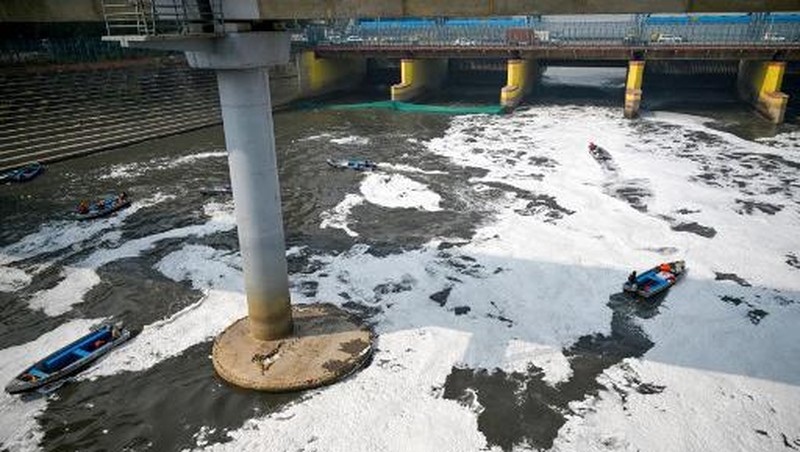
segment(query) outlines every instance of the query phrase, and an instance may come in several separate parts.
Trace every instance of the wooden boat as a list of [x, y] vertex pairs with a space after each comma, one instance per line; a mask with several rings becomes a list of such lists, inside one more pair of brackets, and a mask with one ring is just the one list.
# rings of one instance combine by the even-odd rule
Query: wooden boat
[[42, 359], [26, 369], [12, 380], [5, 388], [6, 393], [12, 394], [36, 390], [51, 385], [84, 369], [94, 362], [131, 337], [131, 333], [119, 324], [103, 324], [91, 330], [89, 334], [82, 337]]
[[84, 213], [76, 212], [75, 217], [80, 220], [88, 220], [103, 217], [125, 208], [129, 207], [131, 203], [129, 199], [126, 198], [121, 201], [116, 197], [111, 197], [102, 200], [102, 207], [95, 203], [90, 204], [87, 211]]
[[335, 168], [346, 169], [351, 169], [360, 171], [367, 170], [372, 170], [377, 168], [377, 164], [369, 160], [359, 159], [345, 159], [339, 160], [327, 159], [326, 162], [331, 166]]
[[661, 264], [638, 275], [634, 272], [630, 275], [628, 280], [623, 286], [623, 290], [628, 293], [634, 294], [644, 298], [648, 298], [664, 291], [673, 286], [681, 277], [685, 271], [685, 261], [676, 261], [673, 262]]
[[223, 186], [219, 186], [201, 189], [200, 192], [201, 194], [209, 196], [217, 195], [232, 194], [232, 187], [229, 185], [225, 185]]
[[0, 183], [11, 182], [23, 182], [31, 180], [43, 172], [44, 168], [39, 162], [35, 162], [20, 168], [8, 171], [0, 174]]

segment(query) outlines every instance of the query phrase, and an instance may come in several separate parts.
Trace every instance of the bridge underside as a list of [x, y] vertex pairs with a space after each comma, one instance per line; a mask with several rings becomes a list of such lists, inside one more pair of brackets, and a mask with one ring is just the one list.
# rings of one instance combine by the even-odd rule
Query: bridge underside
[[[548, 14], [592, 14], [744, 12], [774, 12], [799, 10], [797, 0], [759, 0], [747, 1], [713, 0], [538, 0], [534, 2], [527, 0], [380, 0], [372, 1], [350, 0], [226, 0], [223, 4], [225, 20], [281, 20], [337, 18], [458, 17], [480, 17]], [[3, 0], [0, 4], [0, 22], [48, 22], [103, 21], [101, 0]]]

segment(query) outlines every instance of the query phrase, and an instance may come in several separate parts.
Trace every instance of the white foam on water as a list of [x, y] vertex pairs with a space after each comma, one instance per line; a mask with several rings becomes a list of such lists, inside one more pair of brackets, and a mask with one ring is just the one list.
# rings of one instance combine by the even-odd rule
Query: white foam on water
[[360, 191], [368, 202], [378, 205], [391, 208], [414, 208], [429, 211], [437, 211], [441, 210], [439, 205], [441, 198], [438, 194], [430, 190], [426, 185], [402, 175], [394, 174], [390, 175], [375, 173], [370, 173], [361, 182]]
[[321, 213], [320, 216], [322, 220], [320, 224], [321, 229], [331, 228], [344, 230], [350, 237], [357, 237], [358, 233], [352, 230], [348, 225], [348, 217], [352, 208], [364, 202], [364, 198], [356, 194], [347, 194], [343, 200], [332, 209]]
[[[568, 421], [561, 429], [551, 450], [561, 452], [578, 450], [592, 452], [649, 450], [654, 452], [723, 450], [782, 451], [787, 449], [784, 438], [790, 443], [799, 440], [797, 407], [800, 402], [797, 386], [729, 374], [704, 371], [645, 360], [627, 360], [624, 364], [608, 370], [597, 380], [608, 388], [596, 398], [572, 404], [570, 408], [575, 414], [568, 416]], [[659, 386], [662, 392], [653, 394], [638, 391], [636, 380]]]
[[202, 152], [189, 155], [178, 158], [173, 161], [170, 165], [172, 167], [188, 163], [192, 163], [198, 160], [202, 160], [214, 158], [226, 158], [228, 154], [226, 151], [209, 151], [207, 152]]
[[0, 292], [14, 292], [30, 284], [32, 278], [24, 271], [16, 268], [3, 266], [0, 265]]
[[203, 207], [210, 219], [207, 223], [179, 228], [124, 242], [115, 247], [98, 249], [86, 258], [76, 264], [64, 267], [61, 274], [63, 278], [55, 287], [43, 290], [34, 294], [27, 304], [33, 309], [41, 309], [46, 315], [55, 316], [63, 314], [71, 310], [73, 305], [81, 303], [84, 297], [100, 280], [96, 272], [98, 268], [111, 262], [126, 258], [135, 257], [157, 245], [161, 240], [193, 236], [200, 237], [236, 228], [232, 212], [232, 205], [224, 205], [216, 203], [210, 203]]
[[244, 295], [243, 278], [240, 268], [241, 260], [239, 255], [205, 246], [188, 245], [166, 256], [156, 265], [156, 269], [175, 281], [190, 280], [193, 288], [204, 291], [204, 295], [200, 300], [162, 320], [146, 326], [135, 339], [117, 350], [81, 377], [90, 379], [125, 372], [132, 372], [145, 370], [164, 360], [178, 355], [193, 345], [209, 340], [236, 320], [246, 315], [246, 300]]
[[347, 137], [331, 138], [329, 141], [332, 143], [344, 145], [366, 145], [370, 143], [370, 139], [366, 137], [356, 136], [345, 136]]
[[[800, 149], [800, 131], [796, 130], [776, 134], [774, 137], [767, 137], [756, 139], [757, 142], [768, 146], [781, 148], [782, 152]], [[797, 157], [797, 152], [794, 152], [794, 156]]]
[[329, 133], [321, 133], [323, 134], [318, 134], [305, 137], [297, 139], [296, 141], [300, 142], [309, 141], [314, 141], [324, 139], [326, 139], [334, 136], [333, 134]]
[[81, 243], [86, 241], [105, 231], [119, 226], [125, 222], [128, 217], [140, 210], [174, 198], [174, 196], [164, 194], [159, 192], [150, 197], [132, 202], [131, 206], [105, 218], [83, 221], [57, 221], [45, 223], [35, 232], [0, 250], [0, 265], [11, 263], [48, 253], [72, 247], [76, 251], [81, 249]]
[[[554, 386], [570, 378], [571, 368], [562, 350], [586, 334], [610, 334], [612, 312], [606, 305], [631, 268], [644, 269], [664, 259], [657, 249], [670, 249], [670, 259], [686, 258], [690, 272], [670, 293], [654, 318], [636, 321], [656, 344], [643, 358], [629, 359], [606, 370], [598, 380], [607, 389], [572, 404], [570, 417], [557, 438], [554, 450], [677, 450], [698, 451], [716, 449], [781, 450], [781, 433], [797, 439], [800, 412], [798, 304], [777, 298], [800, 299], [800, 282], [795, 269], [785, 264], [785, 253], [797, 249], [798, 211], [783, 194], [766, 194], [771, 177], [792, 176], [780, 167], [773, 175], [753, 174], [747, 179], [758, 199], [787, 205], [775, 215], [737, 213], [736, 200], [744, 194], [730, 185], [713, 186], [692, 178], [707, 163], [680, 158], [677, 152], [694, 143], [696, 154], [711, 165], [722, 152], [779, 153], [793, 159], [799, 151], [749, 142], [704, 126], [705, 119], [683, 115], [651, 115], [634, 122], [623, 120], [617, 108], [539, 106], [507, 116], [462, 116], [453, 118], [444, 136], [425, 143], [429, 151], [449, 159], [454, 164], [486, 169], [486, 176], [469, 181], [477, 191], [498, 182], [514, 188], [495, 202], [495, 213], [468, 242], [441, 250], [439, 238], [416, 250], [376, 257], [362, 244], [338, 255], [314, 256], [323, 267], [301, 278], [318, 281], [316, 298], [341, 304], [348, 301], [374, 310], [378, 343], [371, 366], [338, 384], [309, 393], [309, 397], [273, 413], [250, 420], [231, 433], [229, 443], [205, 445], [208, 450], [294, 450], [312, 447], [321, 450], [489, 450], [476, 421], [488, 395], [473, 391], [457, 401], [442, 398], [442, 386], [453, 367], [520, 371], [531, 365], [544, 369], [544, 381]], [[174, 315], [145, 327], [141, 335], [97, 365], [87, 376], [92, 377], [145, 369], [210, 338], [246, 312], [238, 256], [207, 247], [190, 245], [165, 257], [156, 267], [173, 280], [189, 280], [205, 297]], [[383, 206], [439, 210], [439, 195], [407, 176], [372, 173], [365, 177], [360, 190], [367, 201]], [[591, 140], [609, 150], [618, 169], [615, 181], [639, 180], [650, 192], [644, 213], [605, 191], [609, 176], [585, 150]], [[86, 268], [140, 252], [154, 236], [93, 253]], [[662, 215], [714, 227], [718, 234], [712, 239], [674, 230]], [[731, 293], [770, 313], [756, 326], [748, 320], [748, 305], [732, 307], [718, 298]], [[753, 284], [750, 288], [713, 280], [716, 272], [736, 273]], [[641, 394], [641, 382], [665, 386], [661, 393]], [[721, 163], [737, 174], [749, 174], [741, 163], [731, 160]], [[713, 141], [697, 139], [686, 131], [709, 133]], [[449, 289], [446, 299], [438, 301], [430, 295]], [[654, 125], [651, 133], [637, 129], [641, 124]], [[520, 207], [539, 201], [527, 214]], [[175, 236], [186, 236], [187, 228], [178, 228]], [[762, 440], [755, 428], [770, 433]]]
[[543, 380], [551, 386], [568, 381], [573, 375], [569, 362], [560, 348], [513, 339], [509, 342], [505, 352], [504, 361], [501, 367], [506, 371], [517, 372], [526, 372], [531, 364], [543, 370], [544, 374]]
[[[795, 250], [800, 218], [791, 203], [799, 194], [767, 194], [771, 178], [792, 177], [791, 171], [778, 167], [773, 174], [747, 173], [747, 166], [736, 160], [715, 160], [728, 151], [773, 155], [776, 149], [708, 128], [706, 118], [658, 113], [634, 122], [623, 120], [617, 108], [539, 106], [504, 117], [468, 116], [454, 117], [446, 134], [427, 143], [428, 149], [458, 164], [488, 170], [486, 176], [469, 181], [476, 189], [496, 181], [534, 195], [551, 196], [530, 214], [519, 213], [522, 195], [506, 196], [496, 203], [496, 215], [466, 244], [447, 248], [443, 255], [436, 240], [417, 250], [380, 257], [371, 256], [361, 244], [341, 255], [321, 257], [327, 277], [319, 277], [316, 298], [380, 308], [374, 316], [380, 343], [371, 367], [280, 411], [251, 420], [230, 434], [232, 442], [207, 446], [207, 450], [295, 450], [310, 445], [325, 450], [483, 450], [487, 441], [475, 429], [483, 395], [475, 391], [460, 402], [444, 400], [438, 391], [453, 366], [518, 371], [532, 365], [544, 369], [544, 380], [552, 386], [569, 379], [572, 371], [562, 350], [586, 334], [610, 334], [612, 310], [605, 305], [631, 269], [647, 269], [664, 258], [658, 249], [669, 249], [670, 259], [686, 258], [690, 271], [650, 320], [634, 319], [656, 344], [643, 358], [632, 358], [610, 368], [597, 380], [608, 389], [571, 405], [574, 412], [560, 432], [553, 450], [780, 450], [783, 432], [792, 442], [798, 435], [800, 396], [798, 334], [800, 285], [796, 270], [784, 263], [787, 251]], [[773, 216], [738, 214], [736, 200], [746, 195], [735, 186], [707, 184], [693, 177], [707, 164], [724, 166], [747, 179], [758, 198], [787, 205]], [[633, 179], [649, 190], [644, 213], [606, 191], [609, 174], [587, 153], [587, 142], [596, 141], [613, 155], [619, 185]], [[367, 201], [393, 208], [397, 201], [385, 175], [370, 174], [361, 189]], [[670, 228], [676, 221], [695, 221], [718, 231], [712, 239]], [[754, 285], [750, 288], [713, 280], [716, 272], [736, 273]], [[719, 299], [729, 293], [742, 295], [751, 306], [732, 307]], [[748, 309], [758, 307], [770, 312], [757, 326], [748, 319]], [[450, 288], [443, 305], [428, 296]], [[697, 160], [688, 160], [678, 154], [693, 145]], [[649, 394], [643, 383], [666, 386], [661, 393]], [[688, 132], [706, 132], [713, 140], [700, 139]], [[794, 159], [798, 150], [786, 149], [784, 158]], [[653, 132], [641, 132], [640, 124], [654, 125]], [[770, 432], [763, 442], [754, 429]], [[469, 308], [465, 314], [455, 315], [456, 308]]]
[[[47, 407], [47, 400], [43, 398], [28, 400], [23, 400], [17, 395], [10, 395], [3, 391], [0, 395], [0, 410], [3, 419], [0, 423], [0, 444], [5, 449], [13, 452], [39, 450], [38, 444], [44, 435], [40, 429], [35, 416], [41, 412]], [[99, 323], [103, 319], [79, 319], [67, 322], [44, 334], [33, 341], [20, 345], [10, 347], [0, 350], [0, 380], [5, 384], [33, 363], [75, 339], [87, 333], [89, 328], [94, 324]]]
[[410, 173], [425, 174], [436, 175], [447, 174], [447, 171], [433, 170], [425, 170], [415, 167], [409, 165], [401, 164], [394, 164], [390, 163], [380, 162], [377, 166], [382, 170], [388, 170], [400, 172]]
[[300, 450], [312, 446], [320, 450], [343, 451], [375, 450], [390, 451], [455, 451], [478, 450], [485, 446], [485, 440], [478, 430], [474, 412], [468, 408], [441, 398], [433, 388], [439, 387], [451, 370], [450, 363], [457, 361], [469, 342], [469, 333], [432, 327], [383, 334], [373, 364], [352, 378], [325, 389], [316, 391], [308, 399], [262, 418], [247, 421], [243, 427], [230, 433], [232, 442], [211, 445], [204, 449], [216, 451], [267, 450]]
[[543, 75], [542, 80], [543, 84], [556, 84], [576, 86], [597, 87], [625, 87], [626, 68], [603, 68], [559, 67], [547, 67]]

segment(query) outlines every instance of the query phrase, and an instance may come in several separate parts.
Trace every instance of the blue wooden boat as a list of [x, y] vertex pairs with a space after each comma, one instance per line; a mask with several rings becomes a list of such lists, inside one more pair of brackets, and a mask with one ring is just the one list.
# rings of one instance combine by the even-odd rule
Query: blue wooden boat
[[681, 277], [685, 271], [685, 261], [676, 261], [662, 264], [637, 275], [635, 271], [629, 276], [628, 280], [623, 286], [623, 290], [628, 293], [634, 294], [644, 298], [648, 298], [664, 291], [673, 286]]
[[370, 170], [377, 168], [377, 164], [371, 160], [361, 159], [345, 159], [339, 160], [327, 159], [327, 163], [331, 166], [335, 168], [346, 169], [351, 169], [359, 171]]
[[86, 335], [42, 359], [26, 369], [5, 386], [6, 393], [12, 394], [36, 390], [55, 383], [79, 372], [120, 344], [128, 340], [131, 336], [131, 332], [123, 328], [121, 324], [103, 324], [94, 328]]
[[43, 172], [44, 168], [40, 163], [35, 162], [23, 167], [5, 172], [0, 175], [0, 183], [13, 182], [23, 182], [31, 180]]
[[80, 220], [88, 220], [103, 217], [130, 206], [132, 202], [126, 197], [122, 199], [118, 197], [111, 197], [100, 200], [94, 203], [89, 204], [88, 208], [85, 212], [81, 212], [80, 209], [75, 213], [75, 217]]

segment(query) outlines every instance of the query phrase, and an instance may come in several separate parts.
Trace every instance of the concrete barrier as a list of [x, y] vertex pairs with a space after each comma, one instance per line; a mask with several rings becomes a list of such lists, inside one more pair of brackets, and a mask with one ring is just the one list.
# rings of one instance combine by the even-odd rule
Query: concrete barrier
[[789, 96], [781, 92], [781, 88], [786, 67], [786, 63], [777, 61], [760, 61], [742, 60], [739, 65], [738, 84], [739, 95], [744, 100], [751, 103], [758, 111], [775, 124], [779, 124], [783, 122]]
[[625, 118], [634, 118], [638, 115], [642, 94], [642, 84], [645, 65], [645, 61], [630, 61], [628, 67], [625, 96], [624, 111]]
[[444, 59], [429, 59], [424, 60], [412, 59], [403, 59], [401, 62], [401, 83], [391, 86], [391, 100], [400, 101], [409, 101], [414, 99], [428, 91], [439, 88], [443, 82], [446, 76], [448, 60]]
[[520, 59], [513, 59], [508, 61], [507, 66], [507, 84], [501, 89], [500, 102], [503, 107], [510, 108], [514, 108], [521, 102], [525, 95], [530, 93], [535, 83], [538, 72], [538, 66], [536, 61]]

